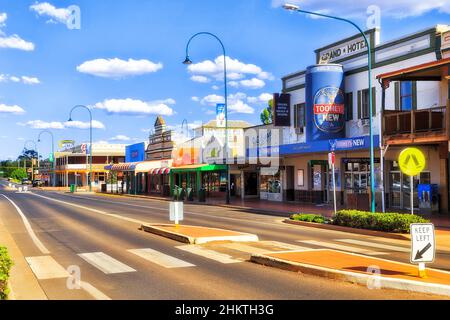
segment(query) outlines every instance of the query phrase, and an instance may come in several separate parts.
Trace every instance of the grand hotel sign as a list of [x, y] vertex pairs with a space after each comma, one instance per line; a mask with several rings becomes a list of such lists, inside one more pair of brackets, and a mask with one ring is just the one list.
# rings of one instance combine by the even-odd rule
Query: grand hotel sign
[[[367, 51], [367, 46], [363, 37], [361, 36], [337, 45], [332, 47], [327, 48], [319, 51], [319, 64], [332, 63], [358, 54]], [[370, 43], [370, 35], [367, 35], [369, 41]]]

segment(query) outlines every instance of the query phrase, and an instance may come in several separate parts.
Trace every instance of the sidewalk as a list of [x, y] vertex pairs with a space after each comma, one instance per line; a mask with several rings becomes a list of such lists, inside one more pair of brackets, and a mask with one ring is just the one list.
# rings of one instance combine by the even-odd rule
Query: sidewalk
[[35, 276], [13, 238], [8, 232], [0, 218], [0, 244], [6, 247], [14, 264], [11, 269], [9, 282], [10, 292], [9, 300], [47, 300], [47, 296], [39, 284]]
[[341, 280], [367, 286], [370, 288], [387, 288], [442, 295], [450, 297], [450, 273], [432, 269], [427, 269], [427, 278], [420, 278], [418, 275], [418, 267], [414, 265], [338, 251], [325, 249], [326, 250], [314, 250], [282, 252], [278, 252], [266, 254], [252, 254], [251, 261], [253, 262], [290, 271], [300, 272], [332, 279]]

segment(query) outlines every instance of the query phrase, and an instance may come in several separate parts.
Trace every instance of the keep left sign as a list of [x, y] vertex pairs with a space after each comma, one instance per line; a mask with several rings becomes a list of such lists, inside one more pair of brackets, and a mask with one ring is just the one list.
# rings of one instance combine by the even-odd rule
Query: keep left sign
[[434, 225], [431, 223], [427, 223], [425, 224], [411, 224], [410, 228], [411, 236], [411, 263], [417, 264], [424, 263], [430, 263], [434, 262], [435, 258], [436, 245], [435, 244], [435, 234]]

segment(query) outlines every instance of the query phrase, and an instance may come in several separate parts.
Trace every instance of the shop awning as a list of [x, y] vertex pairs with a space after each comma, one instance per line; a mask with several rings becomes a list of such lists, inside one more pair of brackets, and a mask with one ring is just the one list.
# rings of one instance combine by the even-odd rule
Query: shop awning
[[442, 68], [447, 68], [450, 63], [450, 58], [445, 58], [447, 59], [443, 59], [414, 66], [397, 70], [390, 72], [378, 75], [377, 78], [385, 82], [396, 81], [441, 81], [443, 77], [448, 75], [448, 72], [443, 72]]
[[204, 164], [201, 164], [197, 165], [192, 165], [177, 167], [171, 169], [171, 172], [177, 173], [186, 172], [194, 172], [201, 171], [199, 172], [216, 171], [223, 171], [227, 169], [227, 165], [217, 164], [208, 164], [210, 165]]
[[105, 166], [105, 170], [116, 171], [124, 172], [127, 171], [134, 171], [137, 164], [138, 163], [123, 163], [119, 164], [116, 164]]
[[145, 162], [141, 162], [137, 163], [134, 171], [137, 173], [148, 173], [156, 169], [161, 168], [161, 161], [143, 161]]
[[171, 170], [171, 168], [154, 168], [156, 169], [152, 169], [149, 173], [152, 175], [169, 174]]

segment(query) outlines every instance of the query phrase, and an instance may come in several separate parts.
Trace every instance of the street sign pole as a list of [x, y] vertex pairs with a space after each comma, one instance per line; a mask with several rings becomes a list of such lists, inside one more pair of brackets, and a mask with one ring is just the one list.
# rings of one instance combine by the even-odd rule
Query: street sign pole
[[412, 176], [410, 176], [411, 191], [410, 196], [411, 210], [411, 214], [414, 215], [414, 177]]
[[332, 169], [332, 177], [333, 189], [334, 207], [334, 211], [336, 215], [337, 213], [337, 207], [336, 188], [335, 169], [335, 154], [334, 152], [330, 152], [328, 155], [328, 159], [329, 165]]
[[333, 181], [334, 197], [334, 209], [336, 215], [337, 213], [337, 206], [336, 191], [336, 187], [335, 170], [335, 164], [333, 163], [332, 167]]

